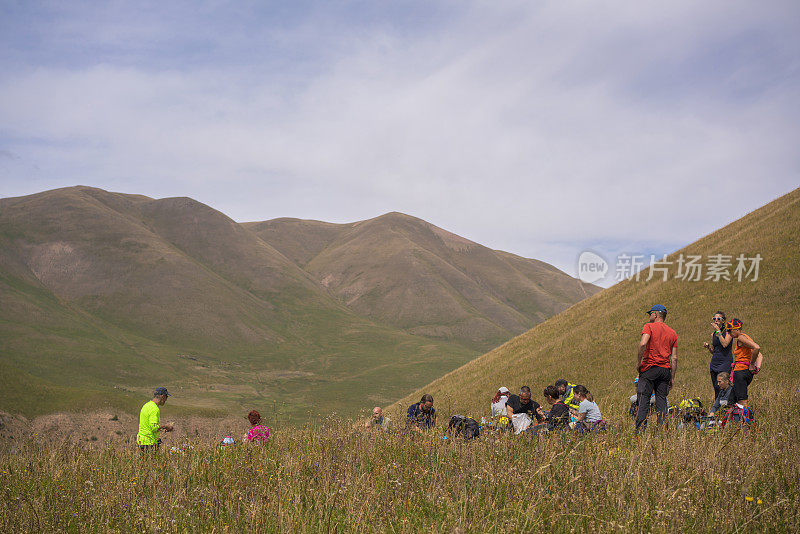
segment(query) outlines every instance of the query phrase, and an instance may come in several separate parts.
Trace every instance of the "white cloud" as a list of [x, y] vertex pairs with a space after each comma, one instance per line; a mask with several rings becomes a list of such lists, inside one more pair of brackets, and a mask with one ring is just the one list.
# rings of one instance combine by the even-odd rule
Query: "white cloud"
[[[80, 67], [31, 65], [6, 73], [0, 83], [0, 147], [39, 167], [34, 184], [25, 184], [21, 164], [0, 171], [1, 190], [27, 194], [37, 187], [81, 183], [145, 194], [193, 196], [242, 221], [292, 215], [345, 222], [393, 210], [409, 212], [484, 244], [551, 261], [572, 273], [576, 256], [589, 243], [649, 242], [664, 247], [693, 240], [798, 185], [797, 51], [800, 40], [787, 20], [798, 9], [789, 3], [773, 10], [744, 3], [674, 3], [659, 6], [520, 2], [506, 5], [474, 3], [457, 17], [420, 33], [383, 25], [333, 30], [319, 16], [278, 35], [283, 42], [310, 43], [318, 31], [333, 49], [313, 52], [325, 57], [315, 68], [287, 66], [272, 58], [164, 69], [113, 61]], [[215, 36], [217, 46], [244, 46], [241, 36]], [[109, 33], [98, 27], [98, 39], [108, 42]]]

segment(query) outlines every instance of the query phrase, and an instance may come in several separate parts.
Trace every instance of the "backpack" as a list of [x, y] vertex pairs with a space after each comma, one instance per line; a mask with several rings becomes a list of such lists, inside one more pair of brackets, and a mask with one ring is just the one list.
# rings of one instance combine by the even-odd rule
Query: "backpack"
[[462, 415], [455, 415], [450, 418], [448, 426], [448, 431], [454, 431], [456, 435], [463, 435], [464, 438], [468, 440], [478, 437], [481, 433], [480, 426], [476, 420]]
[[703, 407], [702, 403], [699, 398], [694, 398], [690, 399], [684, 399], [679, 403], [678, 408], [684, 423], [688, 424], [691, 423], [699, 423], [705, 419], [707, 415], [707, 411]]
[[744, 406], [737, 403], [734, 405], [733, 409], [728, 412], [724, 415], [720, 425], [723, 429], [727, 423], [738, 424], [740, 423], [749, 427], [754, 423], [754, 414], [752, 410], [749, 406]]

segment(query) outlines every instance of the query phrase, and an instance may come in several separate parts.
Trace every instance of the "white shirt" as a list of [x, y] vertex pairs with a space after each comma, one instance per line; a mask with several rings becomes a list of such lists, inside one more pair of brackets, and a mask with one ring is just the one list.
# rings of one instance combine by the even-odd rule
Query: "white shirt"
[[491, 404], [491, 408], [490, 412], [493, 419], [498, 417], [507, 416], [506, 404], [509, 396], [501, 396], [499, 401]]

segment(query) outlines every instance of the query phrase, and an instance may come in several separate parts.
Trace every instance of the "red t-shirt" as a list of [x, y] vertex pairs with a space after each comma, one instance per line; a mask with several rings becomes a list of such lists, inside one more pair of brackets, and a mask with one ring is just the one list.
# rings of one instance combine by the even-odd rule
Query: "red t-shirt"
[[652, 367], [660, 367], [671, 368], [670, 357], [672, 353], [672, 349], [677, 346], [677, 334], [673, 329], [662, 322], [645, 323], [642, 332], [644, 334], [649, 334], [650, 338], [647, 344], [646, 349], [639, 371], [642, 372]]

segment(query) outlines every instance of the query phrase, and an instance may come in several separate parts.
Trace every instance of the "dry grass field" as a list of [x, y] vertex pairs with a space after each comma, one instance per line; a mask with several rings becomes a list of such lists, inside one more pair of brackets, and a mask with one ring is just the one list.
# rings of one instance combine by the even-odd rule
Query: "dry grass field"
[[[800, 305], [800, 189], [672, 255], [761, 254], [763, 260], [758, 281], [626, 281], [584, 301], [389, 407], [395, 422], [402, 421], [402, 409], [425, 391], [434, 394], [439, 415], [438, 428], [423, 436], [412, 433], [379, 434], [333, 417], [299, 428], [274, 424], [272, 441], [264, 447], [235, 446], [219, 450], [219, 429], [169, 436], [161, 453], [143, 458], [128, 438], [93, 448], [32, 438], [3, 442], [0, 461], [0, 531], [11, 532], [557, 532], [800, 532], [800, 470], [796, 450], [800, 435], [796, 418], [800, 367], [797, 340]], [[673, 419], [666, 428], [651, 427], [636, 435], [626, 410], [633, 387], [635, 352], [647, 308], [656, 302], [668, 305], [670, 323], [679, 335], [679, 374], [669, 402], [698, 395], [710, 405], [709, 356], [701, 344], [710, 338], [710, 316], [720, 308], [743, 319], [746, 331], [764, 348], [765, 364], [751, 386], [750, 400], [757, 418], [752, 428], [730, 427], [716, 432], [682, 427]], [[484, 415], [496, 387], [529, 384], [540, 403], [542, 387], [562, 376], [589, 386], [611, 427], [604, 433], [557, 433], [529, 438], [485, 432], [470, 443], [442, 430], [450, 414]], [[186, 452], [169, 452], [173, 445]]]
[[605, 434], [553, 434], [531, 438], [486, 433], [468, 443], [437, 430], [423, 436], [402, 433], [387, 435], [358, 429], [344, 421], [330, 420], [302, 430], [277, 432], [268, 446], [241, 446], [220, 450], [212, 438], [182, 441], [183, 454], [164, 451], [152, 457], [143, 457], [130, 445], [116, 444], [99, 451], [67, 444], [42, 446], [28, 440], [13, 454], [0, 454], [0, 531], [9, 532], [501, 532], [795, 532], [800, 530], [800, 468], [792, 451], [800, 438], [797, 425], [787, 424], [780, 389], [774, 389], [754, 429], [732, 429], [711, 433], [677, 427], [635, 435], [630, 422], [623, 418]]

